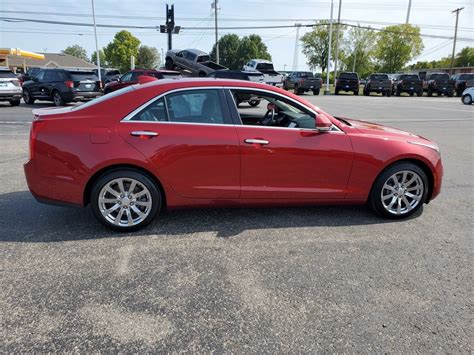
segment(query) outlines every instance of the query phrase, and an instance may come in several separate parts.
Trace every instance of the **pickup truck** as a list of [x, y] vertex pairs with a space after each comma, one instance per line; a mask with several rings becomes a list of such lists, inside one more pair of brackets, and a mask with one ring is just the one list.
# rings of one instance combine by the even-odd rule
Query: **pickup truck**
[[377, 73], [372, 73], [369, 77], [364, 86], [363, 92], [365, 96], [369, 96], [371, 92], [381, 93], [383, 97], [384, 96], [391, 96], [392, 90], [392, 82], [388, 75], [389, 74]]
[[461, 97], [462, 94], [466, 88], [473, 87], [474, 85], [474, 73], [459, 73], [461, 74], [456, 74], [451, 77], [452, 80], [454, 80], [455, 89], [457, 97]]
[[206, 53], [197, 49], [187, 49], [185, 50], [170, 50], [166, 53], [165, 62], [165, 68], [168, 70], [173, 70], [176, 68], [189, 72], [193, 76], [204, 77], [217, 70], [223, 70], [227, 68], [209, 60], [210, 59], [209, 54]]
[[423, 83], [423, 89], [427, 94], [428, 96], [432, 96], [435, 92], [439, 97], [443, 94], [448, 95], [446, 96], [452, 97], [454, 93], [454, 81], [450, 79], [449, 74], [445, 73], [432, 73], [427, 76], [425, 81]]
[[340, 91], [346, 91], [344, 92], [352, 91], [354, 95], [358, 95], [359, 91], [359, 83], [360, 85], [358, 74], [354, 72], [341, 72], [338, 77], [336, 81], [335, 90], [335, 95], [338, 95]]
[[316, 76], [311, 72], [306, 72], [299, 71], [291, 73], [284, 81], [283, 84], [283, 89], [288, 90], [293, 89], [295, 94], [301, 94], [308, 91], [312, 91], [314, 95], [319, 95], [322, 84], [322, 80], [320, 75]]
[[283, 79], [283, 75], [275, 71], [272, 62], [267, 60], [259, 59], [252, 59], [243, 66], [243, 71], [260, 72], [264, 75], [266, 85], [267, 84], [276, 86], [282, 84]]
[[418, 97], [423, 95], [423, 83], [417, 74], [396, 74], [393, 78], [393, 94], [400, 96], [404, 92], [405, 92], [412, 96], [416, 93]]

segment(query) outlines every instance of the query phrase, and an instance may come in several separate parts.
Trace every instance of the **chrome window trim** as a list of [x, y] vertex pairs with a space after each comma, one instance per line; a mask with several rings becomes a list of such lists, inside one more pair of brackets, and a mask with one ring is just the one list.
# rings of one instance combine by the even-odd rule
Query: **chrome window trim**
[[[205, 123], [183, 122], [161, 121], [133, 121], [132, 118], [141, 111], [161, 98], [169, 94], [183, 91], [198, 90], [221, 90], [226, 89], [230, 90], [234, 89], [243, 90], [249, 90], [262, 92], [281, 97], [305, 108], [316, 115], [319, 115], [315, 110], [297, 101], [292, 98], [270, 90], [258, 88], [235, 86], [199, 86], [201, 87], [183, 88], [179, 88], [167, 91], [149, 100], [130, 113], [125, 116], [120, 122], [158, 124], [182, 124], [191, 125], [214, 126], [246, 127], [254, 127], [272, 129], [289, 129], [295, 131], [295, 128], [285, 127], [259, 126], [246, 125], [242, 124], [238, 125], [234, 124], [219, 124]], [[346, 134], [340, 128], [333, 124], [331, 130], [324, 133], [339, 133]], [[313, 131], [316, 129], [301, 128], [297, 128], [297, 130]], [[167, 100], [165, 98], [165, 106]]]

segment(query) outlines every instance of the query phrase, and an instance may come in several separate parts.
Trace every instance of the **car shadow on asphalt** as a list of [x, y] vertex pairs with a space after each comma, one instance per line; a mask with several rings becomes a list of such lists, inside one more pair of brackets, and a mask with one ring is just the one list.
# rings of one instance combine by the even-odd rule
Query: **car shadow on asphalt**
[[[183, 235], [197, 233], [214, 232], [218, 238], [235, 237], [247, 230], [256, 230], [292, 228], [358, 226], [377, 224], [396, 223], [396, 221], [383, 219], [376, 216], [365, 206], [329, 206], [307, 207], [253, 208], [194, 209], [164, 212], [149, 226], [144, 229], [134, 233], [120, 233], [114, 232], [101, 225], [95, 218], [90, 208], [70, 208], [39, 204], [28, 191], [0, 194], [0, 212], [2, 228], [0, 235], [0, 242], [54, 242], [147, 235]], [[421, 208], [415, 215], [409, 218], [415, 218], [423, 212]]]

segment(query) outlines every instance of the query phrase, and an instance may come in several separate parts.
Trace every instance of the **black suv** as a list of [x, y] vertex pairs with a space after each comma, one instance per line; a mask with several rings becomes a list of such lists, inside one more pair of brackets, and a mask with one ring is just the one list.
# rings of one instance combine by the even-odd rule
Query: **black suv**
[[423, 83], [417, 74], [395, 74], [393, 81], [393, 93], [399, 96], [404, 92], [412, 96], [416, 93], [419, 97], [423, 95]]
[[64, 69], [42, 69], [38, 74], [28, 81], [23, 84], [23, 98], [26, 104], [33, 104], [36, 99], [40, 100], [53, 101], [56, 106], [62, 106], [69, 102], [76, 101], [86, 101], [102, 95], [99, 79], [93, 71], [68, 70]]
[[[263, 74], [259, 72], [242, 71], [234, 70], [217, 70], [210, 73], [206, 76], [213, 78], [220, 78], [238, 80], [242, 80], [262, 83], [266, 83]], [[250, 106], [254, 107], [259, 105], [261, 101], [258, 97], [252, 96], [249, 94], [239, 93], [234, 96], [235, 101], [237, 106], [243, 102], [247, 102]]]
[[459, 98], [461, 96], [463, 92], [467, 87], [471, 87], [474, 86], [474, 73], [459, 73], [461, 74], [456, 74], [451, 77], [452, 80], [454, 80], [454, 86], [456, 94]]
[[319, 95], [322, 84], [322, 80], [320, 75], [315, 75], [311, 72], [297, 71], [299, 72], [294, 72], [289, 75], [284, 79], [283, 86], [285, 90], [293, 89], [295, 94], [301, 94], [308, 91], [313, 91], [313, 95]]
[[353, 95], [358, 95], [359, 93], [359, 78], [357, 73], [353, 72], [341, 72], [338, 77], [336, 81], [335, 90], [335, 94], [338, 95], [340, 91], [347, 91], [345, 92], [351, 91], [355, 94]]

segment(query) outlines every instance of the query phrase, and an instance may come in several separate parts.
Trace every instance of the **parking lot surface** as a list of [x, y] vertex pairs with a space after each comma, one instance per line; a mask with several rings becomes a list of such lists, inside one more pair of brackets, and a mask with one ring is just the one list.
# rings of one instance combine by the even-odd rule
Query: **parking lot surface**
[[164, 213], [148, 229], [132, 234], [117, 234], [105, 229], [95, 220], [90, 209], [61, 208], [37, 203], [28, 192], [22, 168], [28, 156], [28, 134], [32, 108], [50, 106], [45, 104], [16, 106], [0, 105], [0, 267], [1, 352], [50, 351], [181, 351], [254, 353], [269, 352], [472, 352], [472, 265], [474, 153], [474, 107], [462, 105], [459, 98], [318, 96], [303, 96], [332, 114], [378, 122], [407, 130], [434, 140], [440, 145], [445, 171], [442, 194], [413, 218], [398, 222], [379, 219], [364, 207], [328, 207], [189, 210]]

